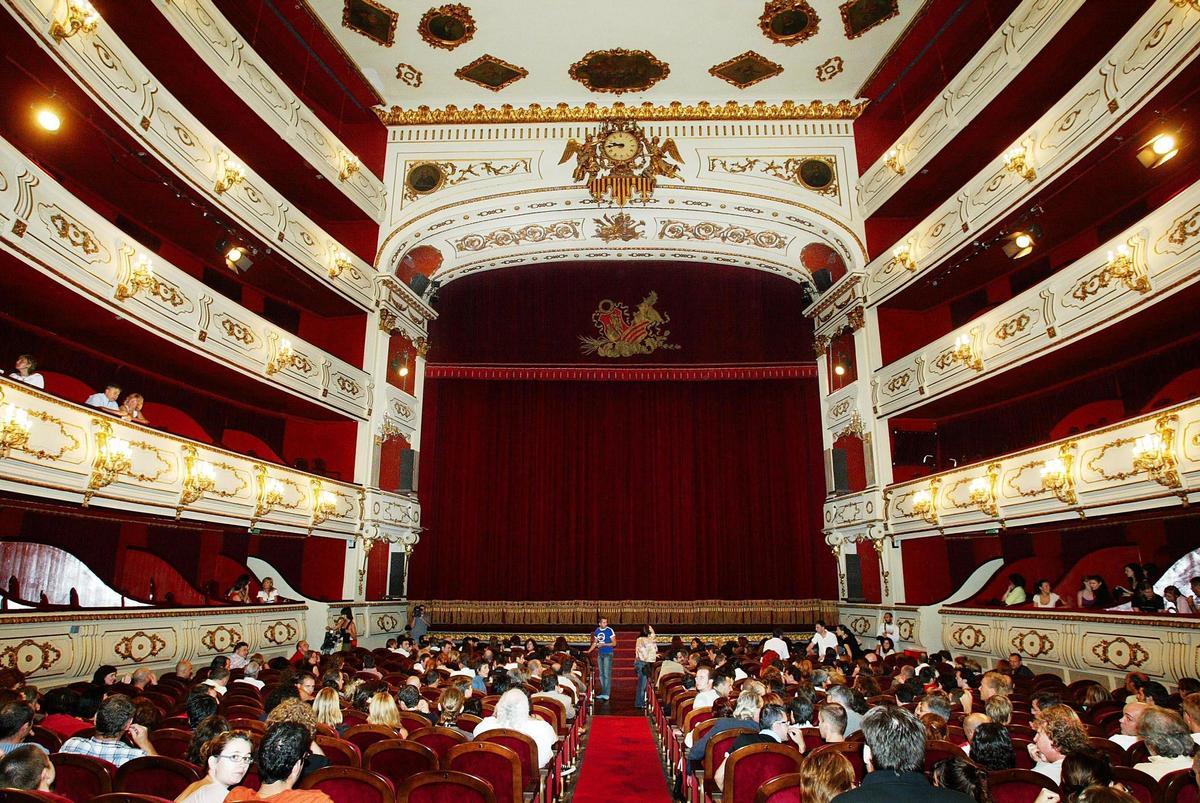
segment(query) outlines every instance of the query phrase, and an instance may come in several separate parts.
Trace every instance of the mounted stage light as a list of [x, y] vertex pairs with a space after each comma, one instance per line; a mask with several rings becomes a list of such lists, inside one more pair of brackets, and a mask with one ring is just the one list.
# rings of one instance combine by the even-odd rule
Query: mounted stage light
[[56, 132], [61, 128], [62, 122], [61, 117], [52, 109], [48, 107], [42, 107], [35, 112], [35, 119], [38, 125], [43, 129], [49, 132]]
[[1146, 168], [1157, 168], [1178, 154], [1179, 150], [1177, 137], [1173, 134], [1165, 132], [1157, 135], [1147, 142], [1137, 153], [1138, 160]]
[[241, 243], [231, 240], [223, 240], [218, 243], [218, 249], [221, 253], [228, 268], [237, 273], [244, 273], [253, 266], [253, 253], [252, 249]]
[[835, 375], [840, 376], [838, 377], [845, 375], [846, 371], [845, 365], [840, 364], [835, 365], [833, 370]]
[[1042, 231], [1035, 226], [1027, 230], [1015, 231], [1006, 236], [1002, 248], [1006, 256], [1012, 259], [1018, 259], [1026, 256], [1032, 252]]

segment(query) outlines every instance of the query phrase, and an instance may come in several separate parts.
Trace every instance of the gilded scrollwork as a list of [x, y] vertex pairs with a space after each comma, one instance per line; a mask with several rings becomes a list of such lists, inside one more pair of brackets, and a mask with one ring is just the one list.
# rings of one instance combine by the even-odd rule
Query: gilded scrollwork
[[985, 631], [973, 624], [961, 624], [951, 631], [951, 639], [960, 647], [967, 650], [979, 650], [984, 648], [987, 642], [987, 635]]
[[837, 176], [837, 161], [834, 155], [797, 155], [784, 157], [761, 156], [727, 157], [708, 157], [708, 168], [709, 172], [721, 172], [733, 175], [757, 175], [796, 185], [825, 196], [837, 198], [840, 192]]
[[237, 627], [226, 625], [219, 625], [201, 634], [200, 643], [211, 652], [222, 653], [230, 651], [233, 645], [242, 640], [242, 633]]
[[1030, 630], [1014, 633], [1010, 641], [1014, 651], [1021, 653], [1030, 658], [1035, 659], [1052, 652], [1055, 648], [1054, 640], [1046, 633], [1038, 630], [1030, 629]]
[[518, 228], [501, 228], [485, 234], [470, 234], [452, 242], [456, 252], [476, 252], [494, 248], [511, 247], [527, 243], [538, 243], [556, 240], [582, 240], [582, 219], [577, 220], [564, 220], [546, 224], [531, 224]]
[[0, 652], [0, 667], [18, 670], [26, 675], [36, 674], [50, 669], [62, 659], [63, 655], [62, 651], [50, 641], [36, 641], [30, 638], [25, 638], [20, 641], [6, 646]]
[[693, 223], [670, 219], [656, 220], [659, 225], [658, 239], [669, 240], [716, 241], [765, 249], [786, 249], [792, 239], [778, 232], [767, 230], [755, 231], [743, 226], [706, 221]]
[[165, 639], [156, 632], [149, 633], [139, 630], [134, 633], [123, 637], [116, 642], [113, 649], [115, 654], [126, 661], [140, 663], [158, 656], [168, 645]]
[[135, 449], [145, 453], [153, 454], [159, 465], [154, 473], [149, 473], [134, 470], [132, 467], [125, 472], [127, 476], [136, 481], [148, 483], [157, 481], [175, 468], [175, 464], [170, 455], [151, 443], [144, 441], [131, 441], [129, 445], [131, 449]]
[[296, 628], [291, 622], [281, 620], [266, 625], [264, 631], [264, 640], [269, 643], [281, 646], [291, 643], [296, 637], [298, 632]]
[[1115, 638], [1100, 640], [1092, 646], [1091, 651], [1093, 655], [1103, 663], [1108, 664], [1122, 671], [1143, 666], [1151, 657], [1150, 653], [1138, 642], [1120, 636]]
[[[76, 435], [69, 431], [67, 422], [44, 411], [33, 410], [27, 412], [30, 418], [42, 421], [55, 426], [62, 438], [62, 444], [55, 452], [45, 448], [32, 448], [28, 442], [19, 447], [21, 451], [26, 453], [35, 459], [43, 461], [55, 461], [61, 459], [65, 454], [78, 450], [81, 446], [81, 441]], [[73, 428], [78, 430], [78, 426]]]

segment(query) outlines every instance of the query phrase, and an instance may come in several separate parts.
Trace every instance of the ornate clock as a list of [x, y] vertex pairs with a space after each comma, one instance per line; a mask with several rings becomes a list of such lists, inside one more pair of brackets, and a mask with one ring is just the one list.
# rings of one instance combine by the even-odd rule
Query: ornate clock
[[609, 197], [617, 206], [625, 206], [635, 195], [643, 202], [649, 201], [656, 186], [658, 176], [683, 180], [679, 173], [681, 157], [673, 139], [647, 138], [636, 122], [629, 120], [609, 120], [602, 124], [599, 130], [589, 135], [582, 144], [574, 139], [570, 139], [558, 164], [565, 164], [573, 155], [577, 161], [573, 176], [576, 182], [586, 181], [590, 194], [598, 203]]

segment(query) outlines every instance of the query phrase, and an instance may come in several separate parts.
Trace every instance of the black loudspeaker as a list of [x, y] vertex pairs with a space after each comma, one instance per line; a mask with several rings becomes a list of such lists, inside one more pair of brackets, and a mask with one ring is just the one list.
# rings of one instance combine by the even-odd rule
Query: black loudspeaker
[[406, 492], [413, 493], [417, 491], [418, 477], [419, 453], [412, 449], [403, 449], [400, 455], [400, 479], [397, 491], [402, 493]]
[[823, 293], [829, 289], [833, 283], [833, 278], [830, 269], [821, 269], [816, 271], [812, 275], [813, 281], [818, 292]]
[[850, 492], [850, 486], [848, 472], [848, 457], [845, 449], [834, 446], [831, 450], [831, 456], [833, 479], [833, 486], [832, 491], [836, 494], [843, 494]]
[[390, 566], [387, 593], [389, 597], [396, 598], [404, 597], [404, 582], [406, 570], [407, 554], [402, 551], [390, 554]]
[[424, 295], [430, 284], [429, 278], [423, 274], [419, 273], [414, 273], [409, 280], [410, 287], [419, 295]]
[[859, 600], [863, 599], [862, 583], [860, 559], [857, 554], [847, 554], [844, 558], [845, 562], [846, 576], [846, 600]]

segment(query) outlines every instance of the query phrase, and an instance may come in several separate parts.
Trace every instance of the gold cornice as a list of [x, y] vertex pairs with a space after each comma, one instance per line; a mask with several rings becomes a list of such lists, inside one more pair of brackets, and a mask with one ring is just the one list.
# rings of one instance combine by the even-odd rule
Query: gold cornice
[[307, 606], [303, 604], [285, 604], [279, 605], [249, 607], [209, 607], [165, 610], [151, 607], [126, 608], [123, 612], [85, 611], [68, 611], [60, 613], [40, 613], [30, 614], [22, 610], [6, 611], [0, 614], [0, 623], [7, 625], [42, 623], [64, 621], [85, 623], [98, 620], [125, 620], [219, 616], [224, 617], [248, 614], [279, 613], [286, 612], [299, 613], [307, 611]]
[[762, 101], [746, 104], [731, 100], [723, 104], [704, 101], [694, 104], [673, 101], [665, 106], [648, 102], [638, 105], [627, 105], [619, 101], [605, 107], [591, 102], [578, 107], [563, 103], [552, 106], [531, 105], [527, 107], [516, 107], [506, 104], [496, 108], [489, 108], [479, 103], [469, 108], [460, 108], [452, 104], [440, 109], [423, 106], [408, 110], [394, 105], [389, 111], [376, 107], [376, 113], [385, 125], [504, 124], [525, 123], [596, 122], [611, 119], [650, 121], [794, 120], [854, 120], [863, 112], [869, 101], [842, 100], [832, 103], [816, 100], [807, 103], [790, 101], [774, 104]]
[[953, 616], [991, 618], [1034, 619], [1062, 623], [1087, 622], [1091, 623], [1140, 625], [1155, 628], [1163, 627], [1169, 629], [1200, 629], [1200, 621], [1186, 617], [1166, 617], [1159, 615], [1143, 615], [1127, 612], [1118, 612], [1106, 615], [1100, 614], [1080, 615], [1069, 613], [1040, 613], [1031, 609], [1017, 609], [1019, 610], [975, 608], [963, 606], [947, 606], [939, 608], [937, 612], [939, 616]]

